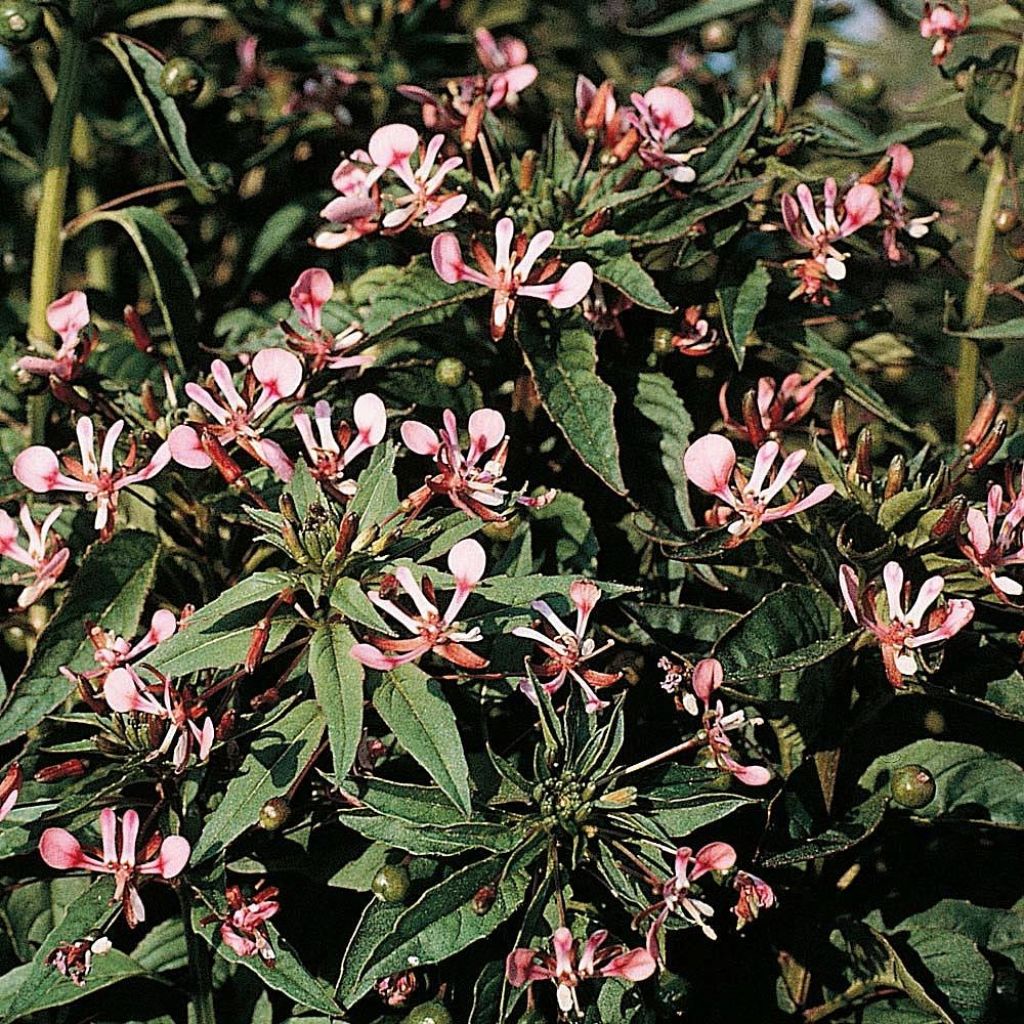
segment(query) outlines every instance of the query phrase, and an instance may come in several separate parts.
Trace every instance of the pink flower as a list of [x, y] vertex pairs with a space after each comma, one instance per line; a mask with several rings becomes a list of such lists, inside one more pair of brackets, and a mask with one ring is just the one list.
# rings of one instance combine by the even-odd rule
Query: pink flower
[[692, 103], [684, 92], [670, 86], [656, 86], [643, 94], [634, 92], [631, 96], [634, 108], [626, 113], [627, 120], [640, 134], [639, 156], [646, 166], [659, 171], [667, 178], [679, 184], [695, 181], [696, 173], [688, 164], [689, 158], [704, 150], [700, 148], [686, 153], [670, 153], [665, 150], [676, 133], [692, 124], [694, 117]]
[[[455, 581], [455, 590], [442, 617], [437, 605], [432, 583], [425, 575], [422, 588], [407, 566], [398, 567], [392, 577], [386, 577], [381, 589], [368, 592], [369, 600], [414, 635], [409, 638], [399, 639], [375, 635], [370, 643], [358, 643], [351, 648], [349, 655], [368, 667], [384, 671], [415, 660], [430, 651], [462, 668], [475, 670], [487, 666], [487, 661], [463, 645], [482, 639], [477, 627], [467, 631], [457, 629], [456, 617], [483, 576], [485, 568], [485, 552], [478, 542], [470, 538], [459, 542], [449, 551], [448, 564]], [[416, 613], [408, 613], [390, 598], [399, 586], [415, 605]]]
[[279, 324], [286, 335], [289, 346], [304, 357], [308, 371], [313, 375], [326, 368], [341, 370], [369, 365], [373, 360], [371, 356], [347, 354], [349, 350], [359, 345], [366, 337], [357, 323], [353, 323], [336, 336], [322, 327], [322, 309], [333, 295], [334, 284], [330, 275], [322, 269], [312, 268], [301, 273], [291, 289], [290, 299], [299, 317], [300, 323], [308, 333], [300, 333], [283, 321]]
[[487, 107], [493, 110], [503, 105], [513, 108], [517, 103], [519, 94], [534, 82], [538, 74], [537, 68], [528, 62], [528, 51], [525, 43], [514, 37], [506, 36], [496, 39], [487, 29], [478, 28], [474, 34], [477, 56], [480, 63], [488, 74], [487, 83]]
[[158, 832], [153, 835], [142, 850], [140, 863], [136, 863], [136, 849], [140, 818], [135, 810], [124, 812], [120, 829], [120, 853], [117, 846], [118, 822], [114, 811], [108, 807], [99, 814], [103, 850], [85, 850], [72, 834], [63, 828], [48, 828], [42, 834], [39, 845], [40, 854], [46, 865], [59, 870], [84, 870], [115, 875], [116, 885], [114, 900], [121, 902], [127, 923], [132, 928], [145, 919], [144, 907], [137, 891], [142, 876], [153, 875], [169, 880], [175, 878], [185, 867], [191, 852], [190, 843], [182, 836], [170, 836], [161, 840]]
[[686, 475], [694, 485], [717, 498], [721, 504], [707, 514], [709, 525], [723, 525], [727, 523], [732, 539], [729, 546], [738, 545], [763, 524], [794, 516], [826, 500], [836, 490], [832, 484], [817, 485], [805, 498], [798, 492], [794, 497], [780, 505], [769, 507], [771, 503], [790, 482], [806, 456], [806, 450], [800, 449], [787, 456], [772, 479], [771, 472], [781, 448], [776, 441], [768, 441], [760, 447], [755, 457], [753, 471], [748, 479], [738, 467], [735, 450], [731, 442], [721, 435], [707, 434], [691, 444], [683, 458]]
[[294, 421], [309, 455], [311, 474], [317, 479], [334, 486], [340, 493], [350, 496], [355, 493], [355, 481], [344, 480], [345, 468], [359, 455], [380, 443], [386, 434], [387, 420], [386, 408], [379, 397], [367, 392], [357, 399], [353, 408], [353, 417], [356, 430], [354, 436], [347, 424], [343, 424], [336, 436], [331, 429], [331, 412], [329, 404], [322, 400], [315, 403], [314, 414], [319, 440], [314, 434], [309, 414], [303, 409], [296, 409], [293, 414]]
[[756, 394], [756, 408], [748, 410], [745, 402], [744, 411], [745, 422], [738, 422], [731, 417], [727, 402], [728, 382], [724, 383], [719, 393], [719, 405], [726, 428], [731, 432], [757, 446], [761, 445], [765, 439], [797, 425], [807, 416], [813, 406], [817, 387], [834, 372], [830, 368], [822, 371], [805, 383], [799, 373], [792, 373], [783, 378], [781, 385], [768, 376], [759, 379]]
[[1009, 603], [1008, 598], [1024, 595], [1024, 586], [1010, 577], [999, 573], [1005, 567], [1024, 564], [1024, 539], [1021, 534], [1021, 524], [1024, 519], [1024, 494], [1017, 496], [1005, 511], [1002, 524], [997, 531], [997, 519], [1004, 510], [1002, 485], [996, 484], [989, 488], [985, 513], [973, 507], [966, 512], [967, 535], [958, 537], [959, 549], [983, 575], [1001, 601]]
[[770, 909], [777, 903], [774, 891], [768, 883], [758, 877], [741, 870], [736, 873], [733, 885], [739, 896], [733, 911], [737, 919], [737, 930], [741, 930], [744, 926], [757, 918], [761, 909]]
[[58, 944], [44, 959], [47, 966], [53, 967], [60, 975], [69, 979], [72, 983], [81, 988], [85, 987], [86, 980], [91, 970], [93, 955], [106, 955], [113, 947], [109, 938], [102, 936], [95, 939], [88, 937]]
[[[401, 231], [420, 218], [422, 226], [431, 226], [454, 217], [467, 203], [468, 195], [456, 193], [439, 193], [447, 174], [464, 163], [461, 157], [451, 157], [443, 161], [434, 173], [434, 165], [446, 137], [442, 134], [434, 135], [425, 149], [416, 130], [405, 124], [390, 124], [377, 129], [371, 137], [368, 145], [369, 155], [374, 167], [366, 179], [370, 185], [390, 170], [409, 192], [394, 199], [395, 208], [385, 215], [381, 223], [385, 229], [395, 232]], [[418, 165], [414, 171], [410, 157], [418, 153]]]
[[970, 22], [970, 8], [967, 2], [962, 3], [962, 14], [956, 15], [946, 3], [939, 3], [934, 6], [925, 0], [922, 17], [919, 23], [921, 37], [935, 39], [932, 49], [932, 64], [941, 65], [949, 55], [955, 40], [967, 30]]
[[[6, 511], [0, 510], [0, 554], [30, 569], [34, 578], [22, 591], [17, 600], [18, 608], [27, 608], [55, 584], [62, 574], [70, 556], [70, 550], [53, 534], [54, 543], [49, 543], [51, 528], [64, 510], [60, 506], [49, 513], [40, 527], [36, 527], [27, 506], [22, 505], [19, 517], [27, 539], [27, 548], [19, 545], [17, 541], [19, 530], [17, 523]], [[14, 574], [12, 582], [21, 584], [21, 574]]]
[[692, 884], [705, 874], [715, 871], [727, 871], [735, 865], [736, 853], [732, 846], [722, 842], [713, 842], [703, 846], [694, 857], [692, 847], [681, 847], [676, 851], [673, 875], [661, 884], [661, 899], [645, 910], [639, 918], [656, 913], [655, 919], [648, 930], [646, 946], [650, 956], [655, 959], [660, 959], [660, 932], [670, 914], [676, 913], [701, 929], [705, 936], [713, 940], [718, 937], [706, 919], [714, 915], [714, 908], [691, 894]]
[[271, 967], [276, 964], [276, 955], [267, 933], [266, 923], [280, 910], [277, 888], [265, 887], [255, 893], [251, 901], [246, 902], [239, 887], [232, 884], [225, 892], [230, 912], [223, 918], [220, 930], [221, 939], [239, 956], [248, 957], [257, 955]]
[[628, 949], [622, 945], [605, 945], [609, 933], [603, 929], [594, 932], [586, 941], [582, 953], [578, 955], [578, 944], [567, 927], [560, 927], [552, 934], [553, 955], [544, 950], [518, 948], [511, 951], [506, 960], [506, 978], [514, 988], [538, 981], [551, 980], [557, 987], [557, 1003], [563, 1015], [573, 1012], [582, 1017], [576, 990], [578, 985], [587, 979], [615, 977], [634, 982], [642, 981], [652, 976], [657, 968], [656, 961], [645, 948]]
[[[444, 410], [443, 425], [439, 434], [426, 424], [411, 420], [404, 422], [400, 431], [403, 442], [410, 451], [433, 458], [438, 472], [408, 499], [415, 516], [436, 493], [446, 495], [454, 506], [477, 518], [496, 522], [504, 517], [494, 510], [503, 504], [508, 492], [501, 488], [507, 452], [504, 417], [496, 410], [480, 409], [471, 414], [468, 421], [469, 449], [464, 455], [461, 449], [457, 421], [452, 410]], [[490, 451], [490, 459], [483, 458]]]
[[811, 191], [806, 184], [797, 185], [796, 198], [787, 193], [781, 197], [782, 215], [785, 227], [798, 246], [811, 254], [808, 258], [792, 261], [787, 265], [800, 282], [789, 298], [805, 295], [808, 300], [829, 304], [827, 292], [836, 288], [836, 283], [846, 277], [845, 259], [848, 255], [835, 248], [834, 243], [853, 234], [879, 217], [881, 210], [879, 194], [873, 186], [863, 183], [854, 184], [842, 199], [842, 220], [837, 217], [838, 190], [834, 177], [825, 180], [823, 219], [819, 217]]
[[65, 455], [63, 460], [67, 473], [60, 472], [60, 461], [54, 451], [44, 446], [32, 446], [18, 455], [13, 466], [14, 476], [25, 486], [37, 493], [60, 491], [83, 493], [87, 501], [96, 501], [95, 528], [100, 531], [101, 539], [107, 539], [112, 535], [120, 490], [152, 479], [170, 461], [171, 453], [167, 444], [162, 444], [143, 468], [135, 472], [136, 449], [133, 441], [121, 467], [114, 469], [114, 449], [125, 425], [123, 420], [116, 421], [106, 433], [98, 462], [95, 453], [93, 422], [87, 417], [78, 419], [76, 430], [82, 457], [80, 462]]
[[575, 116], [577, 129], [588, 138], [600, 140], [602, 148], [612, 149], [629, 128], [625, 111], [618, 107], [614, 91], [614, 83], [608, 80], [597, 86], [583, 74], [577, 76], [575, 90]]
[[673, 347], [682, 355], [698, 358], [709, 354], [719, 343], [720, 339], [718, 330], [711, 327], [704, 315], [703, 307], [696, 305], [685, 308], [682, 324], [679, 329], [670, 339]]
[[[719, 660], [707, 657], [696, 664], [693, 673], [692, 682], [693, 694], [687, 694], [682, 700], [683, 707], [692, 714], [702, 713], [702, 723], [708, 747], [714, 756], [715, 767], [731, 774], [744, 784], [752, 786], [766, 785], [771, 779], [771, 772], [763, 766], [746, 766], [739, 763], [732, 755], [732, 744], [726, 733], [748, 724], [755, 725], [761, 723], [761, 719], [747, 719], [742, 709], [725, 715], [722, 700], [716, 700], [712, 706], [715, 691], [723, 684], [723, 670]], [[704, 707], [702, 712], [698, 707], [694, 694]]]
[[25, 356], [18, 360], [17, 367], [22, 371], [44, 376], [53, 376], [63, 381], [69, 381], [78, 376], [94, 346], [92, 337], [82, 342], [81, 333], [91, 319], [86, 295], [80, 291], [73, 291], [55, 300], [47, 307], [46, 318], [48, 325], [61, 339], [61, 345], [53, 357]]
[[380, 226], [381, 207], [379, 189], [370, 181], [370, 172], [366, 167], [372, 163], [369, 154], [362, 150], [356, 150], [347, 158], [343, 159], [333, 173], [332, 183], [340, 195], [331, 201], [320, 211], [320, 215], [332, 225], [341, 225], [340, 230], [334, 227], [322, 228], [314, 238], [313, 243], [317, 248], [330, 250], [337, 249], [357, 239], [376, 232]]
[[491, 321], [491, 336], [496, 342], [503, 338], [519, 295], [538, 298], [559, 309], [569, 308], [582, 300], [593, 283], [593, 272], [590, 266], [581, 261], [571, 264], [558, 282], [544, 284], [556, 271], [556, 265], [550, 262], [534, 274], [534, 266], [541, 254], [551, 245], [555, 233], [548, 230], [538, 232], [528, 244], [524, 235], [518, 236], [513, 249], [514, 225], [510, 218], [505, 217], [498, 222], [495, 232], [495, 256], [493, 261], [481, 244], [474, 243], [472, 249], [480, 270], [471, 268], [464, 262], [459, 241], [453, 233], [442, 233], [434, 239], [431, 251], [434, 269], [447, 284], [468, 281], [493, 289], [494, 293]]
[[907, 146], [898, 143], [889, 146], [886, 152], [891, 164], [888, 178], [889, 196], [882, 198], [883, 230], [883, 247], [890, 262], [901, 263], [908, 257], [898, 240], [899, 233], [904, 232], [915, 240], [927, 235], [929, 224], [938, 219], [938, 212], [922, 217], [908, 218], [904, 201], [906, 184], [914, 165], [914, 156]]
[[933, 609], [925, 621], [925, 615], [939, 597], [944, 587], [943, 576], [931, 576], [921, 587], [916, 602], [904, 612], [903, 600], [909, 596], [909, 584], [905, 589], [903, 568], [895, 561], [891, 561], [882, 569], [887, 601], [886, 616], [880, 619], [877, 607], [877, 588], [873, 583], [861, 590], [856, 571], [849, 565], [841, 565], [839, 575], [840, 589], [848, 610], [856, 622], [874, 635], [880, 648], [888, 680], [894, 688], [903, 688], [905, 677], [912, 677], [917, 671], [917, 660], [914, 653], [918, 648], [950, 639], [970, 623], [974, 615], [974, 603], [964, 599], [953, 599], [943, 606]]
[[[531, 627], [515, 627], [512, 631], [513, 635], [534, 641], [540, 647], [544, 657], [543, 662], [531, 666], [536, 676], [549, 681], [541, 683], [546, 693], [555, 694], [570, 675], [579, 686], [584, 694], [587, 713], [594, 713], [606, 707], [608, 703], [597, 696], [595, 689], [605, 688], [618, 681], [622, 673], [602, 673], [581, 666], [614, 645], [614, 640], [608, 640], [599, 648], [593, 639], [585, 637], [589, 619], [601, 595], [597, 585], [587, 580], [575, 580], [570, 587], [570, 599], [576, 610], [575, 628], [570, 628], [553, 610], [547, 602], [539, 599], [531, 603], [531, 607], [541, 615], [553, 632], [550, 636]], [[533, 682], [529, 679], [520, 679], [518, 688], [536, 705], [537, 699]]]
[[310, 268], [301, 272], [291, 289], [289, 297], [293, 307], [299, 315], [299, 321], [302, 326], [314, 332], [320, 332], [322, 328], [322, 308], [333, 297], [334, 284], [329, 272], [319, 268]]
[[[223, 446], [235, 442], [256, 460], [269, 467], [286, 483], [292, 477], [293, 465], [277, 442], [262, 437], [257, 422], [280, 401], [294, 395], [302, 382], [302, 364], [294, 354], [283, 349], [272, 348], [259, 351], [253, 358], [249, 372], [262, 389], [254, 401], [246, 401], [235, 387], [229, 368], [218, 358], [211, 365], [213, 379], [222, 396], [218, 399], [208, 390], [192, 382], [185, 384], [185, 393], [214, 419], [208, 429]], [[175, 462], [187, 468], [207, 469], [213, 461], [205, 450], [195, 429], [187, 424], [172, 429], [167, 445]]]
[[[195, 701], [191, 693], [185, 688], [173, 689], [168, 678], [163, 677], [163, 698], [162, 703], [154, 696], [152, 687], [146, 686], [134, 670], [118, 667], [109, 672], [103, 685], [103, 693], [107, 704], [112, 710], [121, 714], [143, 714], [168, 723], [167, 731], [155, 755], [161, 756], [167, 753], [176, 739], [172, 760], [175, 770], [180, 773], [186, 768], [194, 741], [198, 748], [198, 760], [203, 762], [208, 759], [215, 736], [214, 726], [203, 705]], [[195, 724], [198, 718], [203, 718], [202, 726]]]
[[19, 764], [15, 762], [9, 766], [0, 782], [0, 823], [4, 820], [16, 804], [23, 781], [22, 771]]

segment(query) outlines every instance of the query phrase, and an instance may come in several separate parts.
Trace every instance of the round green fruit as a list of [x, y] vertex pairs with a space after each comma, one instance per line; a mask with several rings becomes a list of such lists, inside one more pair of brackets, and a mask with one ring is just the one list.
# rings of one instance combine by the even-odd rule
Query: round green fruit
[[290, 816], [290, 806], [284, 798], [272, 798], [264, 803], [260, 810], [259, 817], [259, 826], [267, 831], [277, 831], [285, 825]]
[[0, 4], [0, 42], [17, 45], [30, 43], [41, 37], [43, 30], [43, 13], [41, 7], [31, 0], [7, 0]]
[[408, 893], [410, 878], [407, 868], [402, 865], [392, 865], [386, 864], [380, 868], [373, 878], [371, 884], [371, 888], [374, 894], [385, 903], [399, 903], [403, 901]]
[[451, 388], [457, 388], [464, 382], [466, 375], [466, 365], [460, 360], [453, 357], [445, 357], [438, 362], [435, 368], [435, 379], [439, 384]]
[[904, 765], [894, 771], [890, 784], [891, 795], [897, 804], [908, 809], [919, 809], [930, 803], [935, 796], [936, 788], [934, 777], [921, 765]]
[[202, 91], [205, 80], [205, 74], [202, 68], [194, 61], [188, 58], [177, 57], [167, 61], [160, 73], [160, 86], [168, 96], [190, 102], [196, 99]]
[[452, 1024], [453, 1018], [444, 1005], [438, 1001], [430, 1001], [414, 1008], [404, 1019], [404, 1024]]

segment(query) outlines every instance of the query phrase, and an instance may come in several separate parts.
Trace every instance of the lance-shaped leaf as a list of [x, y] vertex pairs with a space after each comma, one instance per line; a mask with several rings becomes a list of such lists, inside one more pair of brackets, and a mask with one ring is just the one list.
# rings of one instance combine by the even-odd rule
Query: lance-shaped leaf
[[319, 627], [313, 635], [309, 650], [309, 672], [313, 682], [317, 702], [323, 713], [326, 722], [336, 782], [340, 783], [346, 776], [354, 761], [362, 733], [364, 666], [348, 655], [355, 642], [352, 632], [343, 624], [335, 622]]
[[716, 291], [721, 306], [723, 327], [738, 368], [742, 368], [745, 356], [745, 342], [752, 332], [757, 318], [766, 305], [771, 279], [769, 271], [760, 262], [738, 282], [722, 283]]
[[122, 530], [106, 543], [97, 543], [87, 553], [55, 614], [40, 635], [32, 659], [14, 685], [0, 716], [0, 744], [9, 742], [37, 724], [68, 697], [74, 687], [58, 671], [63, 665], [75, 670], [95, 668], [94, 648], [87, 635], [87, 623], [95, 623], [116, 634], [130, 638], [135, 635], [156, 568], [159, 544], [154, 535], [135, 530]]
[[357, 491], [350, 504], [349, 511], [357, 516], [361, 531], [377, 525], [399, 506], [397, 483], [394, 473], [395, 447], [389, 440], [374, 449], [368, 465], [357, 477]]
[[557, 322], [544, 312], [517, 316], [516, 334], [545, 409], [580, 459], [616, 493], [624, 494], [626, 490], [619, 463], [619, 448], [614, 429], [615, 394], [597, 374], [596, 339], [578, 318]]
[[623, 30], [630, 35], [645, 37], [656, 37], [668, 35], [675, 35], [683, 31], [716, 19], [725, 18], [748, 11], [761, 5], [764, 0], [701, 0], [701, 2], [685, 5], [682, 9], [669, 14], [651, 25], [640, 27], [623, 26]]

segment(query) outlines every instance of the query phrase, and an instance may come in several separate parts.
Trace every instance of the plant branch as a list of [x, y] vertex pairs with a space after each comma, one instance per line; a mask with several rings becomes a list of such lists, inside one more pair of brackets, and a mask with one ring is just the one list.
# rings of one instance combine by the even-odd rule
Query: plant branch
[[792, 15], [787, 30], [778, 66], [777, 87], [777, 108], [775, 122], [775, 132], [781, 132], [792, 109], [794, 104], [808, 38], [813, 19], [814, 7], [814, 0], [795, 0]]

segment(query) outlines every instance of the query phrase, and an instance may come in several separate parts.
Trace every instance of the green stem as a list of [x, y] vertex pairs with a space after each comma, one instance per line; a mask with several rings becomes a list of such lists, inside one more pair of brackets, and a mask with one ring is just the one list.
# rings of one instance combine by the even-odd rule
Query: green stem
[[[984, 320], [989, 294], [989, 279], [997, 235], [995, 223], [1008, 173], [1008, 157], [1024, 105], [1024, 45], [1018, 49], [1014, 71], [1015, 78], [1011, 92], [1003, 136], [993, 151], [992, 160], [977, 227], [970, 283], [964, 300], [964, 325], [969, 330], [981, 326]], [[960, 350], [955, 402], [957, 438], [962, 438], [969, 426], [975, 412], [977, 382], [980, 363], [980, 351], [977, 342], [965, 337], [960, 339]]]
[[48, 346], [51, 333], [46, 322], [46, 306], [56, 297], [61, 260], [62, 233], [70, 170], [72, 137], [87, 68], [87, 40], [82, 29], [90, 21], [96, 5], [88, 0], [72, 0], [70, 8], [71, 22], [60, 34], [57, 88], [43, 163], [42, 192], [37, 216], [33, 256], [28, 335], [37, 346]]
[[217, 1024], [213, 998], [211, 959], [212, 952], [195, 932], [192, 923], [192, 902], [190, 894], [186, 886], [181, 884], [179, 891], [183, 926], [193, 984], [191, 1020], [196, 1024]]
[[795, 0], [792, 14], [779, 60], [777, 80], [777, 109], [775, 121], [775, 132], [781, 132], [794, 104], [808, 37], [813, 22], [814, 0]]

